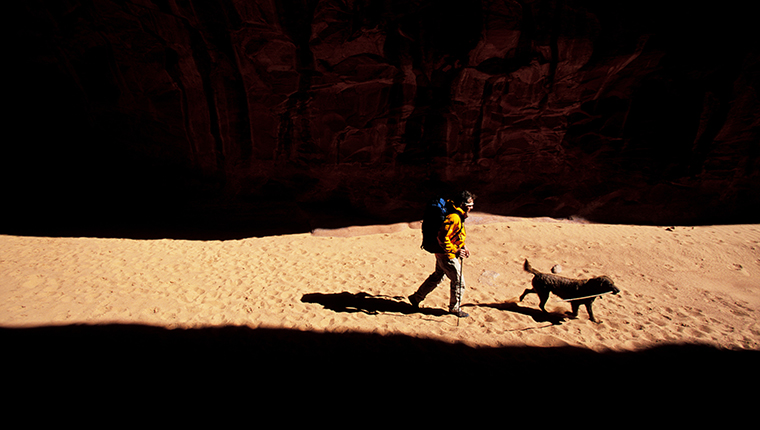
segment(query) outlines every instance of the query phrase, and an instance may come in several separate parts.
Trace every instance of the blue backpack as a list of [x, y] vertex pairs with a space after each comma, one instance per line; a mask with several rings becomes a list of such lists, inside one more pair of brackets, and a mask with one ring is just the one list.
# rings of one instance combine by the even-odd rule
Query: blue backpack
[[445, 252], [438, 242], [437, 235], [449, 211], [445, 200], [441, 198], [434, 198], [426, 205], [421, 227], [423, 236], [421, 248], [431, 253], [443, 253]]

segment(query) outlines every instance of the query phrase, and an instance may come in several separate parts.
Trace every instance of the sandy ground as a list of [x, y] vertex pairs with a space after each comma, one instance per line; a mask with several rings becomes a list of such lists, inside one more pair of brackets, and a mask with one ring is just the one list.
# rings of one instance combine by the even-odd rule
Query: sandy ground
[[[424, 382], [444, 384], [452, 366], [467, 372], [469, 385], [488, 373], [488, 381], [506, 381], [528, 362], [532, 370], [563, 378], [569, 373], [559, 362], [596, 367], [614, 364], [613, 380], [635, 384], [650, 365], [664, 369], [657, 377], [679, 378], [675, 384], [698, 384], [684, 390], [703, 386], [705, 369], [710, 369], [710, 381], [732, 390], [759, 382], [755, 363], [760, 349], [760, 225], [661, 227], [593, 224], [545, 219], [507, 218], [474, 213], [468, 221], [468, 245], [473, 255], [463, 263], [467, 286], [463, 307], [471, 316], [462, 320], [446, 313], [449, 286], [444, 282], [415, 310], [406, 300], [433, 269], [435, 258], [420, 249], [419, 223], [320, 230], [311, 233], [222, 241], [145, 240], [0, 236], [0, 333], [3, 345], [18, 354], [16, 366], [47, 369], [39, 379], [54, 379], [59, 386], [78, 381], [77, 372], [59, 372], [51, 369], [71, 368], [83, 373], [118, 357], [121, 370], [146, 362], [141, 371], [123, 375], [125, 383], [150, 371], [155, 376], [184, 362], [183, 373], [173, 375], [184, 383], [202, 367], [207, 381], [218, 377], [217, 370], [234, 379], [266, 369], [294, 369], [289, 384], [324, 383], [324, 372], [304, 372], [316, 366], [333, 375], [344, 374], [343, 385], [357, 384], [354, 376], [375, 368], [371, 381], [377, 384], [415, 368]], [[577, 320], [566, 317], [571, 305], [553, 296], [542, 315], [535, 294], [518, 301], [533, 277], [521, 269], [525, 259], [542, 272], [560, 264], [564, 276], [579, 278], [607, 275], [621, 290], [620, 294], [603, 296], [593, 304], [599, 324], [590, 321], [583, 307]]]
[[[191, 328], [227, 325], [323, 332], [362, 332], [426, 337], [478, 346], [530, 345], [535, 346], [575, 345], [593, 349], [634, 350], [664, 343], [695, 342], [731, 349], [760, 349], [760, 225], [740, 225], [673, 228], [573, 223], [544, 219], [511, 219], [475, 214], [468, 221], [468, 246], [474, 255], [463, 264], [467, 287], [463, 304], [472, 317], [461, 320], [444, 313], [449, 299], [446, 281], [425, 300], [419, 313], [408, 307], [406, 299], [433, 269], [434, 258], [419, 248], [420, 232], [415, 224], [357, 227], [301, 234], [228, 241], [139, 240], [84, 238], [47, 238], [0, 236], [0, 324], [6, 328], [69, 324], [140, 324], [173, 328]], [[521, 269], [526, 258], [538, 269], [547, 273], [556, 263], [562, 267], [561, 275], [580, 279], [607, 274], [621, 290], [621, 294], [601, 297], [594, 305], [601, 324], [590, 322], [583, 307], [577, 320], [564, 319], [569, 304], [555, 297], [548, 304], [549, 318], [537, 312], [538, 297], [532, 294], [519, 303], [518, 298], [533, 277]]]

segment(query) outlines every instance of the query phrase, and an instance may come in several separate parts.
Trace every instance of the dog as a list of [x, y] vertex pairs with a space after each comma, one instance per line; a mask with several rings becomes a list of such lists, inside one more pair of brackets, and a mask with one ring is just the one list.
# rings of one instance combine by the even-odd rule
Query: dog
[[536, 293], [540, 298], [539, 308], [546, 314], [545, 306], [551, 293], [567, 301], [571, 301], [572, 312], [570, 317], [577, 318], [580, 306], [585, 305], [590, 321], [597, 323], [602, 323], [595, 319], [592, 308], [593, 301], [600, 295], [609, 293], [616, 294], [620, 292], [611, 279], [605, 276], [588, 279], [571, 279], [552, 274], [542, 273], [532, 267], [526, 258], [523, 269], [533, 274], [532, 284], [533, 288], [525, 290], [520, 297], [521, 302], [527, 294]]

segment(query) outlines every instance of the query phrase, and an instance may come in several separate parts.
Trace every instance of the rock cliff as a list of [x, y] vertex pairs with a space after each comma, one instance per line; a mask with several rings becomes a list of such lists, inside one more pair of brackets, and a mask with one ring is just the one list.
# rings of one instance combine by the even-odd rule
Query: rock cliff
[[393, 222], [418, 219], [422, 202], [432, 195], [466, 187], [479, 195], [478, 210], [517, 216], [582, 217], [593, 221], [656, 224], [759, 222], [755, 207], [760, 207], [759, 35], [747, 2], [673, 6], [660, 1], [513, 0], [103, 0], [52, 2], [32, 0], [11, 5], [12, 37], [10, 52], [9, 131], [4, 150], [5, 232], [133, 227], [161, 232], [173, 224], [202, 230], [223, 227], [238, 234], [263, 234], [368, 222]]

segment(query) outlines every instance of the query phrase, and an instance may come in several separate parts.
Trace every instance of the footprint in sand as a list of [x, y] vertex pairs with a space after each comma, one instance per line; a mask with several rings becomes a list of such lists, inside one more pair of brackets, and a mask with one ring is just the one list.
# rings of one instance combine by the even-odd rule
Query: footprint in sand
[[43, 275], [36, 274], [38, 275], [33, 275], [29, 277], [27, 281], [22, 284], [23, 287], [30, 289], [32, 289], [40, 285], [44, 282], [45, 279]]
[[737, 271], [743, 275], [749, 277], [750, 275], [750, 273], [746, 270], [745, 266], [744, 268], [741, 264], [733, 264], [730, 268], [733, 270]]
[[205, 293], [205, 290], [198, 288], [194, 288], [185, 293], [184, 297], [185, 299], [188, 303], [192, 303], [196, 301], [198, 297]]
[[477, 281], [481, 283], [493, 287], [497, 286], [496, 285], [495, 279], [499, 276], [499, 273], [487, 270], [484, 270]]

